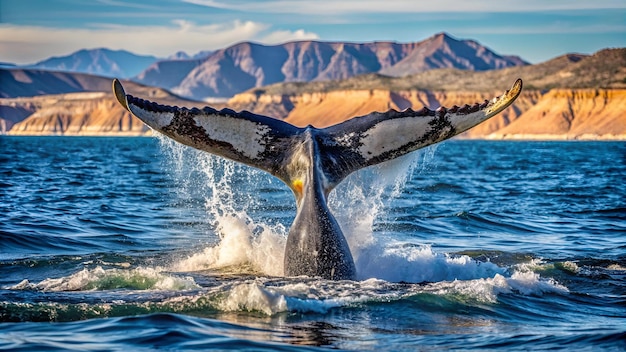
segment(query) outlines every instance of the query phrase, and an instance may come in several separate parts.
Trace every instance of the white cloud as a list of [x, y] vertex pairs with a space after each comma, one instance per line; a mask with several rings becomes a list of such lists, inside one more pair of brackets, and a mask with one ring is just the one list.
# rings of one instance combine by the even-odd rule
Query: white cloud
[[344, 0], [340, 1], [332, 0], [270, 0], [266, 1], [250, 0], [181, 0], [188, 3], [216, 8], [249, 12], [270, 13], [288, 13], [306, 15], [322, 15], [394, 13], [477, 12], [530, 12], [580, 10], [609, 9], [626, 9], [626, 1], [620, 0], [605, 0], [583, 1], [561, 0], [527, 0], [523, 1], [513, 0], [478, 0], [474, 1], [462, 0], [419, 1], [411, 0]]
[[22, 64], [32, 63], [53, 56], [66, 55], [79, 49], [104, 47], [112, 49], [122, 49], [139, 54], [147, 54], [165, 57], [182, 50], [192, 54], [202, 50], [213, 50], [223, 48], [241, 41], [258, 41], [266, 43], [275, 43], [293, 40], [318, 39], [317, 34], [300, 30], [292, 31], [272, 30], [270, 25], [251, 21], [236, 21], [218, 24], [200, 25], [184, 20], [175, 20], [171, 25], [153, 26], [102, 25], [95, 28], [52, 28], [32, 26], [0, 25], [0, 61]]

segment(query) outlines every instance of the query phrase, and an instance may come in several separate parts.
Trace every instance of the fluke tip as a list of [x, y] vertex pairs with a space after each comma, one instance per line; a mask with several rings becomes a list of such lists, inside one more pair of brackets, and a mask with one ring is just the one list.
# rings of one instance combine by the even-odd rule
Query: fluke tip
[[123, 87], [119, 80], [115, 77], [112, 84], [113, 92], [115, 96], [118, 101], [125, 109], [129, 110], [128, 106], [125, 92]]

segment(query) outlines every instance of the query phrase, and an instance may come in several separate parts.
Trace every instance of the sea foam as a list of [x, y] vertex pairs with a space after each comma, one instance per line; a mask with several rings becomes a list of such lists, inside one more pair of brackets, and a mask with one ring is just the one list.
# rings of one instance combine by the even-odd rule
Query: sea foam
[[155, 290], [172, 291], [196, 289], [199, 288], [192, 277], [180, 277], [165, 273], [163, 268], [159, 268], [139, 267], [131, 269], [106, 269], [100, 266], [90, 269], [86, 268], [68, 276], [57, 278], [49, 278], [37, 283], [32, 283], [27, 280], [24, 280], [17, 284], [7, 288], [14, 290], [34, 290], [52, 292], [75, 291], [94, 291], [118, 289], [135, 290]]

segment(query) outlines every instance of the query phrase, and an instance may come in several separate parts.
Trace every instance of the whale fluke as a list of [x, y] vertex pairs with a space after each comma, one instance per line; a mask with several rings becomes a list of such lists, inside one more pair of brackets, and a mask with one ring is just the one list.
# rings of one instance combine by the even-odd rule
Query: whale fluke
[[208, 107], [201, 109], [196, 108], [174, 107], [166, 105], [161, 105], [126, 94], [119, 80], [115, 79], [113, 83], [113, 91], [120, 104], [153, 129], [179, 142], [192, 147], [258, 168], [280, 177], [280, 170], [276, 170], [276, 161], [284, 155], [286, 145], [293, 136], [299, 133], [301, 129], [280, 120], [247, 112], [236, 112], [229, 109], [218, 110]]
[[120, 82], [116, 78], [113, 82], [113, 91], [120, 104], [153, 129], [183, 144], [261, 169], [279, 178], [293, 190], [297, 205], [297, 214], [290, 230], [285, 253], [285, 274], [292, 276], [302, 275], [319, 276], [329, 279], [355, 279], [356, 272], [350, 251], [340, 228], [327, 206], [326, 199], [330, 191], [351, 173], [365, 167], [393, 159], [429, 145], [445, 140], [465, 131], [497, 114], [513, 103], [522, 90], [522, 82], [520, 78], [504, 94], [489, 101], [460, 107], [398, 111], [375, 112], [322, 129], [311, 127], [299, 128], [283, 121], [245, 111], [237, 112], [229, 109], [217, 110], [210, 107], [189, 109], [162, 105], [126, 94]]

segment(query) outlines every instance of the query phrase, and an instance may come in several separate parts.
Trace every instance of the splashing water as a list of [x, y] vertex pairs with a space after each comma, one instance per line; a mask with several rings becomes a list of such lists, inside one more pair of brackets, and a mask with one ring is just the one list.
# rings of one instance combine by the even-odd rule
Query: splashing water
[[[402, 193], [405, 184], [415, 170], [422, 155], [428, 156], [422, 159], [423, 164], [429, 162], [433, 158], [434, 147], [426, 149], [432, 152], [423, 154], [419, 152], [410, 154], [376, 166], [367, 168], [351, 175], [339, 185], [329, 197], [329, 204], [343, 231], [351, 249], [357, 270], [357, 275], [359, 279], [375, 278], [388, 279], [388, 275], [394, 270], [389, 270], [398, 264], [397, 259], [409, 253], [387, 253], [388, 260], [381, 262], [374, 259], [382, 256], [387, 246], [384, 242], [387, 240], [384, 233], [378, 233], [374, 237], [374, 225], [376, 220], [385, 216], [385, 204]], [[391, 264], [393, 267], [380, 267], [381, 264]]]
[[[219, 237], [219, 243], [215, 246], [207, 247], [202, 251], [177, 262], [173, 266], [173, 270], [184, 271], [191, 271], [239, 266], [243, 267], [252, 266], [254, 271], [259, 271], [267, 275], [278, 276], [283, 275], [283, 261], [287, 230], [283, 224], [266, 222], [254, 219], [247, 213], [262, 206], [260, 199], [253, 196], [254, 188], [261, 182], [267, 182], [262, 172], [207, 153], [200, 152], [181, 145], [160, 135], [159, 139], [163, 150], [169, 153], [172, 160], [173, 172], [178, 181], [184, 184], [182, 197], [203, 198], [207, 214]], [[247, 190], [242, 191], [236, 187]]]
[[[283, 276], [283, 259], [289, 223], [273, 223], [267, 218], [254, 219], [250, 214], [264, 205], [262, 200], [255, 196], [257, 189], [272, 181], [271, 177], [262, 172], [210, 154], [190, 149], [164, 137], [160, 137], [161, 146], [171, 157], [174, 177], [184, 184], [182, 197], [199, 197], [203, 199], [207, 214], [219, 237], [219, 242], [175, 263], [172, 269], [179, 271], [190, 271], [231, 267], [250, 268], [254, 271], [273, 276]], [[345, 235], [354, 258], [359, 280], [374, 278], [395, 282], [417, 282], [492, 277], [504, 270], [491, 263], [480, 263], [466, 256], [453, 256], [434, 252], [430, 246], [400, 242], [391, 239], [383, 233], [375, 233], [374, 224], [379, 218], [384, 217], [386, 204], [402, 193], [405, 184], [419, 166], [423, 169], [434, 159], [435, 146], [352, 174], [329, 195], [329, 205]], [[288, 187], [282, 186], [283, 192], [289, 192]]]

